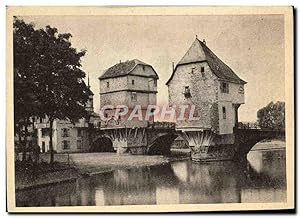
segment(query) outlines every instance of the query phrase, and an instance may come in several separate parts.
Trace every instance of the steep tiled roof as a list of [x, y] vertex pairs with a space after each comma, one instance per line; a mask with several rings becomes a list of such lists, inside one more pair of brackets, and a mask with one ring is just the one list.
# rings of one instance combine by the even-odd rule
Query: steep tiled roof
[[180, 60], [175, 69], [169, 80], [168, 80], [166, 84], [167, 84], [171, 81], [176, 70], [178, 66], [187, 64], [191, 63], [195, 63], [199, 62], [206, 61], [214, 74], [219, 78], [228, 81], [236, 83], [245, 84], [246, 82], [238, 77], [233, 71], [230, 67], [229, 67], [212, 52], [203, 42], [197, 39], [196, 39], [191, 46], [182, 59]]
[[[152, 67], [152, 66], [141, 61], [137, 59], [136, 59], [128, 61], [119, 63], [107, 69], [99, 78], [100, 80], [103, 79], [118, 77], [128, 75], [137, 65], [141, 65], [148, 66]], [[155, 71], [155, 76], [152, 77], [158, 78], [158, 77]]]

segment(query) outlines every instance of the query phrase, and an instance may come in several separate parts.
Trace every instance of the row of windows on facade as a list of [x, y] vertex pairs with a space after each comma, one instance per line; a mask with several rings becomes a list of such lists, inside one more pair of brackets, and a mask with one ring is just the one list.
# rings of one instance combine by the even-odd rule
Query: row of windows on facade
[[[154, 85], [156, 88], [157, 84], [157, 80], [154, 79], [153, 82], [154, 80]], [[110, 86], [110, 82], [107, 82], [106, 85], [108, 89]], [[131, 84], [134, 85], [135, 85], [135, 80], [131, 80]]]
[[[66, 140], [63, 140], [61, 144], [61, 148], [64, 150], [66, 150], [70, 149], [70, 141]], [[82, 149], [82, 142], [81, 140], [77, 140], [77, 149]], [[42, 152], [45, 152], [46, 142], [44, 141], [42, 141]]]
[[[62, 128], [61, 131], [61, 137], [69, 137], [70, 135], [70, 129], [66, 128]], [[50, 129], [48, 128], [42, 128], [42, 137], [50, 136], [49, 135]], [[77, 135], [78, 137], [82, 137], [83, 135], [83, 130], [78, 128], [77, 131]]]
[[[222, 82], [220, 88], [222, 93], [229, 93], [229, 84], [224, 82]], [[185, 86], [184, 93], [185, 96], [187, 97], [191, 97], [190, 89], [189, 86]]]
[[[200, 69], [200, 72], [203, 73], [204, 73], [204, 70], [205, 72], [203, 65]], [[193, 67], [192, 70], [192, 74], [196, 68], [197, 67]], [[204, 76], [204, 74], [201, 75]]]

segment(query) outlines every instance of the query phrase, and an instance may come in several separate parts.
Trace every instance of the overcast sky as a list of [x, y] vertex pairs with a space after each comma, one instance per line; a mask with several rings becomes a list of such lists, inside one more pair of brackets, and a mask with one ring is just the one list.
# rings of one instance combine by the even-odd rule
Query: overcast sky
[[99, 111], [99, 85], [98, 78], [106, 69], [120, 61], [132, 60], [136, 58], [153, 66], [160, 78], [158, 84], [158, 103], [163, 104], [168, 102], [168, 90], [165, 84], [171, 74], [172, 62], [178, 63], [192, 43], [197, 35], [200, 40], [205, 39], [208, 47], [241, 78], [249, 83], [245, 86], [245, 97], [246, 103], [240, 107], [239, 113], [241, 121], [255, 121], [257, 110], [272, 101], [284, 100], [284, 54], [284, 20], [282, 15], [268, 15], [222, 16], [217, 16], [29, 16], [22, 18], [27, 22], [34, 22], [37, 28], [42, 28], [48, 25], [58, 28], [60, 33], [68, 32], [73, 35], [72, 42], [74, 48], [87, 50], [87, 54], [82, 60], [83, 70], [90, 75], [91, 88], [95, 95], [94, 99], [95, 111]]

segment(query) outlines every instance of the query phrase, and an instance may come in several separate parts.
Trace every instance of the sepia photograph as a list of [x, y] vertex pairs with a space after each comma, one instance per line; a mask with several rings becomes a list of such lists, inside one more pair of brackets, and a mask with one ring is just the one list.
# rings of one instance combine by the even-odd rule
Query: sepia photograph
[[78, 7], [6, 7], [7, 28], [7, 42], [6, 102], [7, 114], [6, 129], [7, 196], [8, 212], [114, 212], [171, 212], [288, 210], [294, 208], [294, 58], [293, 7]]

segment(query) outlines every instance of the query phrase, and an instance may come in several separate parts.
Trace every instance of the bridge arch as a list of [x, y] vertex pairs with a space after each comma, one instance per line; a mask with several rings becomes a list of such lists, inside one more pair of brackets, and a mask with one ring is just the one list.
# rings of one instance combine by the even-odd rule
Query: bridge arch
[[95, 140], [92, 143], [90, 147], [89, 152], [113, 152], [115, 151], [113, 146], [113, 142], [110, 137], [106, 136], [103, 136], [99, 137]]
[[235, 143], [237, 147], [237, 150], [234, 159], [246, 159], [247, 155], [252, 148], [258, 143], [263, 140], [267, 139], [272, 140], [270, 139], [275, 139], [279, 137], [281, 137], [285, 138], [285, 131], [281, 130], [275, 130], [255, 129], [237, 129], [234, 131], [235, 135]]
[[171, 151], [170, 150], [171, 146], [174, 141], [178, 136], [178, 135], [172, 133], [168, 133], [157, 137], [149, 146], [147, 150], [147, 154], [152, 155], [166, 155], [170, 154]]

